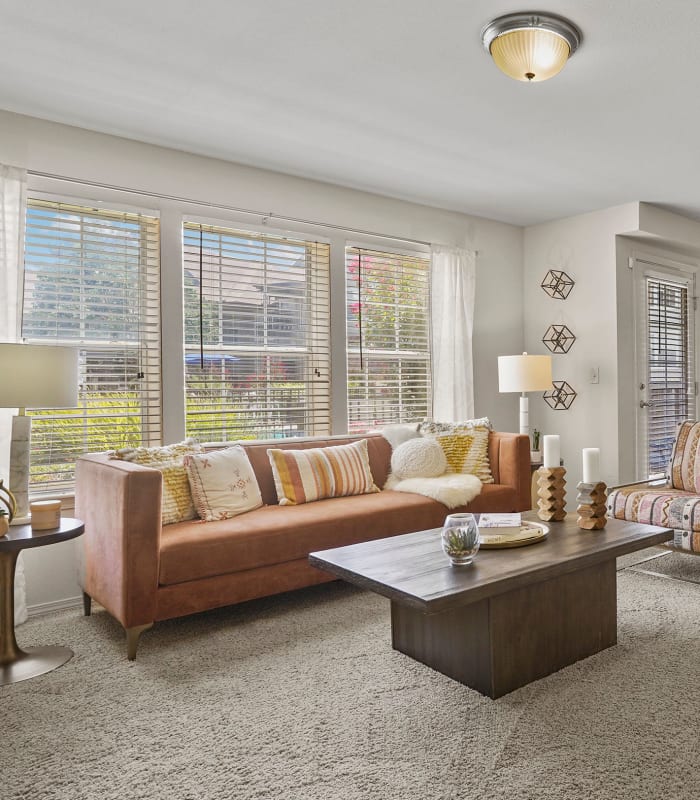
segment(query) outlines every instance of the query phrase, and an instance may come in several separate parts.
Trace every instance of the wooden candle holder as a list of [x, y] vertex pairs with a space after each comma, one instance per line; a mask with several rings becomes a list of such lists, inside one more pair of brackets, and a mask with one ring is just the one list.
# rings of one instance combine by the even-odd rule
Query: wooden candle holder
[[607, 519], [607, 488], [604, 482], [586, 483], [581, 482], [577, 486], [577, 512], [578, 516], [577, 523], [579, 528], [586, 530], [599, 530], [605, 527]]
[[566, 483], [565, 479], [566, 471], [564, 467], [548, 468], [541, 467], [537, 472], [538, 498], [538, 509], [537, 514], [540, 519], [545, 521], [562, 520], [566, 517], [565, 500]]

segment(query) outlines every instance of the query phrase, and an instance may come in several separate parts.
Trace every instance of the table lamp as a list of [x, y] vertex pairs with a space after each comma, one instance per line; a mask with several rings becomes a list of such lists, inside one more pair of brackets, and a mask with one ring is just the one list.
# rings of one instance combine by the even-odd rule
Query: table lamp
[[542, 391], [552, 388], [552, 376], [551, 355], [528, 355], [525, 351], [521, 356], [498, 356], [499, 392], [520, 392], [520, 434], [529, 435], [529, 406], [527, 392], [536, 391]]
[[77, 406], [78, 374], [78, 350], [72, 347], [0, 343], [0, 408], [17, 408], [20, 412], [13, 417], [10, 451], [10, 470], [9, 487], [15, 497], [17, 508], [13, 523], [18, 524], [27, 521], [29, 508], [28, 495], [31, 434], [31, 417], [25, 415], [26, 408], [71, 408]]

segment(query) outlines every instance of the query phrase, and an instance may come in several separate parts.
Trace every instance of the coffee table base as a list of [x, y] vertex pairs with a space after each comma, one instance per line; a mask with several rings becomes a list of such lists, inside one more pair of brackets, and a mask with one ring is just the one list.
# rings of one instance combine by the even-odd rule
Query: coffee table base
[[17, 658], [9, 663], [0, 664], [0, 685], [8, 685], [32, 678], [49, 672], [61, 666], [71, 659], [74, 654], [72, 650], [66, 647], [56, 646], [42, 646], [44, 647], [29, 648], [25, 651], [19, 651]]
[[392, 643], [395, 649], [494, 699], [611, 646], [617, 642], [616, 563], [613, 559], [550, 579], [492, 596], [464, 606], [429, 615], [395, 600], [391, 601]]

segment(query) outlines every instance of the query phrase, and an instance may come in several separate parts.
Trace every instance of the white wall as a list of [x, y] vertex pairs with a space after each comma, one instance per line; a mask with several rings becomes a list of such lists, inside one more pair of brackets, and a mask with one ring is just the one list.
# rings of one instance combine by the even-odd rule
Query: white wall
[[[575, 502], [575, 487], [582, 477], [581, 450], [585, 447], [600, 447], [602, 480], [612, 484], [618, 479], [618, 387], [617, 336], [616, 235], [637, 229], [639, 204], [632, 203], [622, 206], [530, 227], [525, 230], [524, 265], [525, 340], [529, 354], [545, 354], [549, 352], [541, 340], [550, 324], [566, 324], [577, 338], [568, 354], [553, 355], [553, 380], [566, 380], [578, 394], [569, 410], [552, 411], [538, 394], [530, 399], [530, 426], [546, 434], [559, 434], [567, 476], [567, 500], [570, 508]], [[576, 283], [567, 300], [551, 299], [539, 285], [549, 269], [563, 269]], [[590, 375], [594, 367], [599, 369], [599, 384], [591, 384]]]
[[[497, 393], [496, 355], [517, 353], [522, 349], [523, 325], [522, 292], [522, 229], [496, 222], [190, 154], [0, 111], [0, 163], [82, 180], [305, 219], [380, 233], [478, 250], [474, 345], [476, 414], [490, 416], [498, 429], [513, 429], [517, 423], [517, 398]], [[35, 606], [78, 596], [74, 576], [74, 546], [70, 542], [25, 554], [29, 605]], [[178, 202], [149, 199], [142, 202], [127, 193], [123, 202], [162, 210], [163, 225], [173, 226], [184, 211], [204, 216], [207, 210]], [[179, 248], [169, 247], [163, 254], [163, 273], [172, 276], [180, 275]], [[165, 346], [166, 388], [178, 385], [177, 357]], [[68, 194], [95, 199], [114, 197], [114, 193], [69, 185]], [[164, 319], [164, 341], [171, 341], [179, 329], [178, 320]], [[29, 182], [34, 189], [54, 188], [36, 177]], [[175, 417], [164, 421], [165, 430], [175, 433], [178, 423]], [[337, 271], [343, 263], [336, 258], [333, 262], [335, 287], [339, 286]], [[342, 241], [338, 233], [328, 233], [334, 241]], [[244, 215], [239, 221], [261, 222]], [[344, 393], [344, 387], [335, 385], [335, 393]], [[221, 211], [209, 214], [221, 218]], [[170, 281], [164, 289], [173, 290]]]

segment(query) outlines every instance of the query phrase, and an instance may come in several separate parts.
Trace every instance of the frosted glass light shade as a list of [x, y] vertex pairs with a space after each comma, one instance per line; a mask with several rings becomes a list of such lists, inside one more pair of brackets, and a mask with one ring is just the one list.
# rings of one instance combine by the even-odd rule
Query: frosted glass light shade
[[564, 18], [555, 15], [538, 13], [514, 13], [496, 18], [482, 30], [482, 43], [502, 72], [517, 80], [531, 82], [543, 81], [557, 74], [577, 49], [581, 41], [581, 33], [575, 25]]
[[78, 349], [68, 347], [1, 343], [0, 348], [0, 408], [71, 408], [77, 406], [78, 376]]
[[552, 377], [551, 356], [545, 355], [529, 355], [525, 353], [517, 356], [498, 356], [499, 392], [522, 392], [541, 391], [552, 388]]
[[549, 79], [561, 71], [570, 56], [570, 48], [565, 39], [556, 33], [546, 30], [531, 28], [512, 31], [501, 35], [492, 42], [490, 51], [494, 61], [500, 70], [510, 77], [521, 81], [536, 82]]

